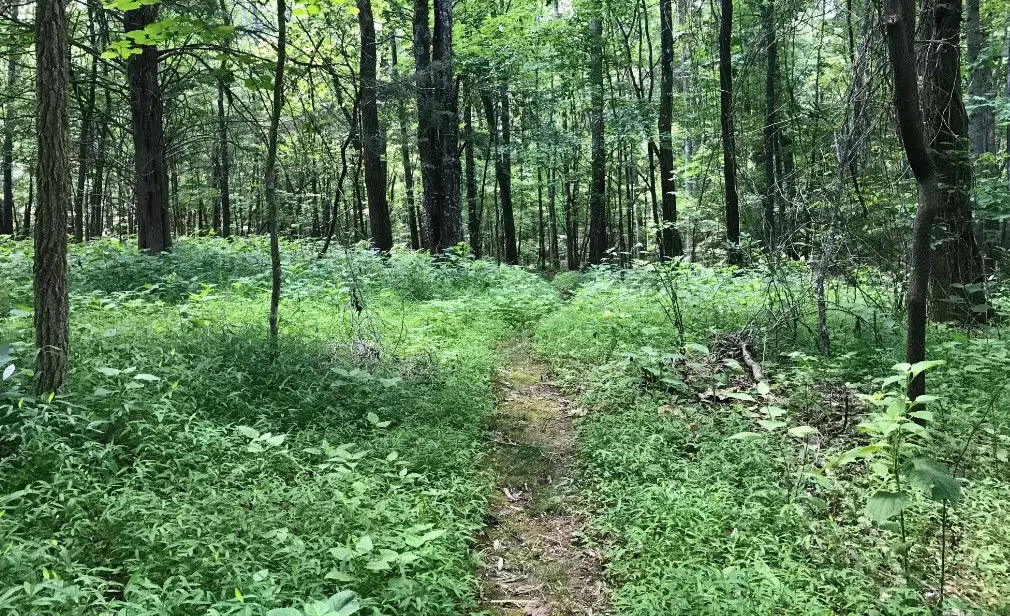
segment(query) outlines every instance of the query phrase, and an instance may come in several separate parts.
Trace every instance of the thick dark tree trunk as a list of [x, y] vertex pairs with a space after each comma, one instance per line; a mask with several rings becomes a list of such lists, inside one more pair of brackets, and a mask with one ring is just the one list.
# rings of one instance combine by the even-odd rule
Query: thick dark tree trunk
[[933, 246], [932, 283], [930, 292], [932, 317], [937, 321], [971, 321], [985, 316], [982, 261], [974, 233], [971, 204], [972, 170], [969, 153], [968, 120], [962, 97], [960, 39], [962, 9], [960, 0], [927, 0], [922, 9], [922, 21], [928, 42], [921, 55], [923, 66], [923, 108], [925, 115], [926, 134], [941, 188]]
[[774, 251], [778, 240], [776, 233], [775, 207], [777, 202], [778, 188], [776, 169], [776, 156], [778, 136], [778, 48], [775, 24], [775, 7], [774, 0], [766, 0], [761, 6], [762, 17], [766, 49], [766, 74], [765, 93], [766, 97], [765, 122], [763, 133], [763, 156], [764, 182], [762, 199], [765, 248], [768, 252]]
[[560, 267], [559, 240], [557, 218], [557, 177], [556, 160], [553, 154], [552, 155], [548, 172], [548, 203], [549, 237], [550, 266], [553, 271], [558, 271]]
[[603, 63], [604, 43], [601, 16], [593, 15], [590, 19], [589, 41], [591, 54], [589, 76], [589, 85], [591, 92], [590, 126], [591, 136], [591, 168], [589, 238], [589, 262], [596, 265], [602, 261], [608, 248], [606, 205], [606, 159], [604, 129], [604, 109]]
[[487, 90], [481, 94], [488, 127], [489, 138], [494, 147], [495, 159], [495, 173], [501, 212], [505, 263], [518, 264], [516, 236], [511, 188], [511, 156], [510, 105], [507, 89], [503, 86], [500, 91], [500, 115], [501, 129], [499, 133], [499, 119], [492, 96]]
[[474, 149], [474, 141], [475, 133], [473, 127], [473, 92], [471, 91], [467, 98], [464, 120], [465, 141], [465, 178], [468, 215], [468, 237], [471, 249], [475, 258], [481, 258], [480, 217], [477, 205], [477, 192], [476, 171]]
[[[917, 72], [914, 52], [915, 16], [914, 0], [885, 0], [883, 19], [887, 36], [887, 42], [894, 83], [894, 93], [899, 133], [910, 167], [918, 185], [918, 199], [910, 255], [910, 275], [907, 285], [908, 318], [906, 344], [906, 362], [913, 364], [924, 360], [926, 349], [927, 300], [931, 263], [931, 234], [941, 201], [938, 172], [930, 153], [920, 103]], [[914, 399], [925, 392], [925, 374], [922, 373], [909, 384], [907, 395]]]
[[733, 0], [721, 0], [721, 11], [719, 45], [720, 109], [724, 186], [726, 237], [729, 263], [737, 265], [741, 265], [739, 200], [736, 182], [736, 168], [735, 139], [733, 121], [733, 98], [731, 45], [732, 41]]
[[231, 236], [232, 229], [231, 210], [229, 141], [225, 85], [219, 81], [217, 95], [217, 182], [219, 193], [219, 201], [221, 221], [221, 226], [220, 230], [221, 236], [227, 238]]
[[458, 123], [457, 94], [453, 77], [452, 50], [452, 0], [434, 0], [434, 35], [429, 26], [429, 0], [414, 0], [413, 22], [418, 114], [418, 146], [421, 162], [424, 209], [424, 226], [427, 230], [429, 251], [437, 255], [460, 242], [462, 234], [460, 200], [460, 166], [458, 146]]
[[269, 313], [269, 332], [271, 344], [276, 344], [279, 328], [279, 306], [281, 291], [281, 274], [278, 229], [278, 206], [276, 182], [276, 168], [279, 124], [284, 98], [284, 80], [286, 57], [286, 13], [285, 0], [276, 0], [276, 12], [278, 23], [277, 54], [274, 77], [270, 123], [267, 138], [267, 152], [264, 173], [264, 180], [268, 213], [268, 226], [270, 238], [272, 288]]
[[[14, 117], [13, 102], [15, 98], [14, 88], [18, 70], [19, 62], [18, 56], [13, 47], [9, 51], [7, 70], [7, 99], [2, 149], [3, 201], [0, 205], [0, 235], [14, 235], [13, 160]], [[19, 4], [12, 3], [10, 10], [12, 20], [17, 20]]]
[[660, 0], [661, 42], [661, 76], [659, 118], [659, 147], [660, 181], [662, 194], [663, 244], [663, 252], [666, 257], [675, 257], [683, 254], [682, 240], [676, 227], [677, 215], [676, 192], [674, 173], [674, 160], [672, 139], [673, 75], [673, 66], [674, 44], [671, 0]]
[[[131, 55], [127, 63], [127, 76], [130, 88], [130, 105], [134, 147], [135, 179], [134, 177], [139, 247], [152, 255], [170, 250], [172, 244], [168, 200], [169, 192], [163, 117], [163, 99], [158, 76], [159, 54], [156, 48], [144, 45], [140, 54]], [[146, 5], [125, 13], [124, 24], [126, 31], [142, 30], [157, 21], [158, 5]]]
[[386, 193], [387, 172], [385, 152], [385, 139], [379, 123], [376, 98], [377, 78], [375, 28], [370, 0], [357, 0], [358, 18], [361, 45], [360, 56], [360, 77], [361, 83], [359, 98], [362, 128], [362, 150], [369, 216], [369, 229], [372, 246], [382, 252], [390, 252], [393, 243], [389, 209]]
[[36, 98], [36, 116], [38, 167], [38, 194], [34, 246], [34, 321], [36, 349], [35, 390], [40, 394], [58, 390], [67, 380], [69, 365], [69, 304], [67, 274], [67, 212], [71, 205], [71, 181], [68, 126], [69, 48], [67, 17], [64, 3], [60, 0], [39, 0], [35, 6]]

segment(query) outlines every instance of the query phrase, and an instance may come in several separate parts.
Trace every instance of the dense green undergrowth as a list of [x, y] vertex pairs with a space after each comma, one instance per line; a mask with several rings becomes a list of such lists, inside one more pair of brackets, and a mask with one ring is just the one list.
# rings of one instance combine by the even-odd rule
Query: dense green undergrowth
[[[905, 511], [911, 547], [896, 546], [896, 534], [868, 521], [864, 508], [882, 469], [864, 462], [834, 467], [840, 452], [867, 444], [867, 437], [859, 427], [870, 411], [856, 395], [878, 391], [901, 354], [901, 325], [888, 317], [885, 284], [863, 280], [869, 294], [839, 285], [829, 290], [832, 351], [825, 359], [816, 347], [816, 308], [805, 272], [757, 270], [744, 275], [694, 266], [665, 271], [646, 265], [631, 272], [599, 272], [556, 280], [573, 298], [536, 327], [536, 349], [553, 363], [590, 412], [579, 426], [581, 467], [588, 487], [586, 503], [609, 559], [607, 569], [617, 613], [638, 615], [703, 614], [930, 614], [936, 603], [941, 565], [940, 541], [946, 539], [944, 608], [979, 614], [1010, 614], [1007, 556], [1010, 551], [1010, 485], [1006, 481], [1006, 424], [1010, 409], [1000, 396], [1010, 367], [1010, 346], [999, 329], [968, 334], [944, 327], [932, 330], [929, 357], [947, 362], [930, 374], [930, 391], [941, 398], [930, 407], [937, 418], [922, 451], [955, 467], [963, 484], [964, 500], [948, 509], [945, 538], [942, 533], [942, 508], [917, 489]], [[768, 390], [756, 385], [737, 348], [743, 339], [767, 375]], [[910, 557], [908, 578], [901, 565], [903, 549]]]
[[[887, 465], [866, 458], [840, 465], [840, 453], [867, 445], [871, 408], [863, 394], [878, 392], [901, 354], [900, 287], [872, 272], [829, 285], [830, 354], [817, 351], [815, 305], [809, 273], [799, 264], [737, 271], [688, 266], [559, 274], [551, 283], [517, 269], [461, 259], [433, 264], [424, 256], [398, 252], [386, 260], [352, 249], [317, 260], [312, 245], [286, 244], [280, 341], [274, 350], [266, 340], [267, 252], [260, 240], [183, 239], [172, 254], [150, 259], [111, 239], [71, 249], [73, 369], [68, 389], [50, 400], [29, 396], [32, 360], [30, 245], [0, 243], [0, 369], [16, 366], [0, 388], [0, 614], [121, 615], [243, 614], [253, 616], [475, 613], [477, 564], [469, 538], [482, 522], [494, 480], [484, 468], [482, 418], [492, 408], [497, 342], [532, 328], [535, 348], [589, 412], [578, 426], [583, 495], [595, 539], [604, 546], [613, 605], [619, 614], [929, 614], [937, 604], [942, 569], [946, 609], [978, 614], [1009, 614], [1010, 484], [1006, 481], [1009, 409], [1004, 401], [1010, 354], [1003, 327], [972, 331], [937, 326], [930, 331], [930, 358], [946, 362], [929, 373], [930, 416], [915, 450], [945, 463], [959, 478], [964, 498], [944, 509], [923, 489], [910, 489], [903, 513], [908, 541], [899, 545], [893, 525], [869, 520], [867, 501], [886, 481]], [[767, 374], [758, 385], [739, 350], [743, 343]]]
[[[72, 250], [72, 374], [66, 392], [46, 401], [28, 397], [31, 374], [30, 262], [25, 244], [5, 245], [0, 271], [4, 278], [0, 340], [17, 369], [0, 393], [0, 614], [268, 614], [306, 613], [441, 614], [470, 613], [475, 605], [474, 562], [467, 539], [481, 524], [491, 484], [474, 462], [481, 448], [480, 417], [493, 407], [494, 343], [554, 306], [550, 286], [523, 272], [465, 260], [434, 267], [422, 256], [398, 253], [387, 262], [355, 250], [317, 261], [311, 248], [287, 245], [280, 342], [274, 352], [266, 340], [267, 255], [258, 241], [183, 240], [173, 254], [151, 259], [112, 240]], [[318, 602], [344, 591], [329, 607]]]

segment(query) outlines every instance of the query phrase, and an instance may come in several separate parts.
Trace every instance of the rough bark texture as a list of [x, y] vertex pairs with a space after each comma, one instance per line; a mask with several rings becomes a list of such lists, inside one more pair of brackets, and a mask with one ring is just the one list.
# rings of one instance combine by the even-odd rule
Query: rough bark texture
[[270, 124], [268, 131], [267, 153], [264, 172], [264, 180], [268, 213], [268, 224], [270, 239], [272, 283], [272, 289], [269, 316], [269, 330], [271, 342], [275, 345], [278, 335], [278, 324], [281, 283], [280, 256], [278, 234], [278, 210], [276, 180], [276, 165], [278, 145], [278, 132], [284, 94], [284, 78], [286, 58], [286, 15], [285, 0], [276, 0], [276, 7], [278, 23], [277, 56], [275, 67]]
[[496, 113], [494, 101], [489, 92], [481, 93], [488, 127], [489, 136], [495, 152], [495, 173], [501, 209], [501, 217], [505, 262], [511, 264], [518, 264], [518, 257], [511, 187], [511, 156], [510, 103], [507, 89], [503, 86], [500, 91], [500, 116], [501, 130], [498, 129], [499, 117]]
[[594, 15], [590, 20], [590, 56], [589, 85], [591, 92], [590, 126], [591, 136], [591, 173], [590, 196], [589, 247], [589, 263], [596, 264], [601, 262], [608, 247], [606, 207], [606, 161], [603, 105], [604, 101], [603, 64], [604, 46], [601, 17]]
[[[410, 247], [415, 250], [421, 249], [421, 240], [415, 196], [413, 170], [410, 158], [410, 148], [408, 130], [408, 120], [407, 107], [400, 96], [397, 101], [397, 118], [399, 127], [400, 147], [401, 158], [403, 169], [408, 230], [410, 235]], [[399, 83], [399, 76], [397, 71], [398, 59], [396, 36], [391, 36], [391, 67], [394, 83]]]
[[453, 80], [452, 35], [452, 0], [434, 0], [434, 34], [429, 27], [429, 0], [415, 0], [413, 21], [418, 117], [418, 147], [421, 163], [424, 210], [424, 227], [427, 231], [428, 247], [433, 254], [438, 254], [460, 242], [462, 234], [460, 199], [460, 166], [458, 146], [458, 116], [456, 87]]
[[[135, 161], [135, 193], [139, 247], [152, 255], [170, 250], [172, 244], [168, 200], [169, 193], [163, 115], [163, 99], [158, 76], [159, 52], [152, 46], [142, 46], [142, 52], [131, 56], [127, 62], [127, 74], [130, 90], [130, 105]], [[157, 20], [158, 5], [149, 5], [125, 12], [124, 25], [126, 31], [142, 30]]]
[[[914, 52], [915, 16], [913, 0], [885, 0], [883, 17], [894, 84], [894, 96], [899, 134], [911, 169], [918, 186], [918, 199], [910, 255], [910, 274], [907, 286], [908, 319], [906, 341], [906, 362], [913, 364], [924, 360], [926, 348], [927, 299], [931, 262], [931, 233], [940, 205], [940, 192], [937, 169], [929, 152], [923, 116], [921, 112], [917, 72]], [[925, 375], [923, 373], [909, 383], [908, 396], [913, 399], [925, 392]]]
[[69, 149], [68, 89], [69, 85], [69, 46], [65, 8], [62, 0], [39, 0], [36, 4], [36, 108], [37, 148], [39, 162], [38, 189], [34, 247], [34, 320], [36, 348], [35, 389], [40, 394], [55, 391], [66, 382], [69, 365], [69, 305], [67, 275], [67, 212], [71, 205], [71, 179]]
[[921, 51], [923, 86], [922, 100], [925, 117], [926, 135], [941, 189], [933, 242], [932, 283], [930, 293], [933, 318], [938, 321], [968, 321], [984, 316], [984, 312], [973, 311], [971, 307], [984, 305], [982, 261], [974, 233], [971, 204], [972, 170], [969, 153], [968, 120], [962, 97], [960, 43], [962, 6], [960, 0], [927, 0], [922, 6], [922, 25], [927, 43]]
[[722, 141], [726, 235], [728, 247], [728, 259], [731, 264], [741, 265], [739, 200], [736, 183], [736, 167], [735, 140], [732, 108], [733, 102], [732, 65], [731, 49], [733, 14], [733, 0], [721, 0], [721, 11], [719, 45], [720, 102], [721, 137]]
[[361, 43], [360, 56], [360, 82], [359, 101], [362, 129], [362, 149], [369, 216], [369, 228], [372, 246], [382, 252], [390, 252], [393, 243], [388, 203], [386, 194], [387, 172], [385, 152], [385, 140], [379, 122], [376, 98], [377, 78], [375, 28], [370, 0], [357, 0], [359, 30]]
[[675, 257], [683, 254], [682, 240], [676, 227], [677, 211], [672, 134], [673, 80], [673, 65], [674, 45], [671, 0], [660, 0], [661, 36], [661, 77], [659, 119], [659, 149], [660, 181], [662, 194], [663, 244], [663, 254], [668, 257]]

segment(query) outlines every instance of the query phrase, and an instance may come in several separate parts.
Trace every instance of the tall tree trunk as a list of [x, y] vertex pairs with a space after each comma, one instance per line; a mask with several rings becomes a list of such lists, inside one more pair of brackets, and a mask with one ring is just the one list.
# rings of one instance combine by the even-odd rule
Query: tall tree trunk
[[672, 139], [673, 75], [673, 66], [674, 44], [671, 0], [660, 0], [661, 42], [661, 76], [659, 118], [659, 149], [660, 179], [662, 195], [663, 240], [664, 254], [668, 258], [683, 255], [682, 239], [676, 227], [677, 215], [676, 192], [674, 172], [674, 160]]
[[552, 151], [548, 176], [548, 203], [549, 237], [550, 265], [552, 270], [556, 272], [560, 269], [559, 238], [558, 234], [557, 213], [557, 179], [556, 158]]
[[927, 45], [922, 51], [923, 71], [923, 107], [925, 115], [926, 134], [941, 188], [935, 233], [932, 270], [931, 308], [936, 321], [969, 321], [985, 316], [985, 308], [971, 309], [985, 304], [981, 256], [974, 233], [971, 205], [972, 171], [969, 153], [968, 120], [962, 97], [960, 39], [962, 8], [960, 0], [932, 0], [924, 3], [921, 14]]
[[453, 78], [452, 51], [452, 0], [434, 0], [434, 35], [429, 26], [429, 0], [414, 0], [413, 22], [418, 114], [418, 145], [421, 161], [424, 209], [424, 225], [427, 230], [429, 251], [437, 255], [461, 241], [461, 213], [459, 200], [460, 166], [458, 146], [458, 122], [457, 95]]
[[[108, 129], [103, 120], [100, 131], [90, 195], [89, 199], [90, 223], [87, 235], [89, 239], [101, 237], [103, 233], [102, 205], [105, 191], [106, 157], [105, 149], [107, 145]], [[108, 116], [111, 109], [110, 98], [106, 90], [103, 118]]]
[[470, 247], [475, 258], [481, 258], [480, 219], [477, 204], [477, 192], [476, 171], [474, 149], [474, 141], [475, 133], [473, 127], [473, 91], [471, 90], [468, 95], [466, 103], [464, 119], [465, 142], [465, 177], [468, 214], [468, 231]]
[[35, 390], [40, 394], [56, 391], [66, 382], [69, 368], [69, 304], [67, 274], [67, 253], [66, 216], [71, 204], [71, 178], [69, 152], [68, 86], [69, 82], [69, 47], [67, 17], [64, 4], [61, 0], [38, 0], [35, 6], [36, 106], [37, 153], [39, 162], [37, 207], [34, 245], [34, 321], [36, 349]]
[[996, 133], [995, 110], [993, 103], [994, 96], [991, 65], [980, 57], [985, 49], [988, 36], [980, 17], [980, 0], [967, 0], [967, 22], [966, 26], [967, 60], [970, 76], [968, 94], [973, 107], [970, 117], [970, 133], [971, 149], [974, 154], [994, 153], [996, 149]]
[[359, 102], [362, 126], [362, 148], [369, 217], [370, 238], [373, 247], [382, 252], [390, 252], [393, 244], [389, 208], [386, 192], [387, 174], [385, 151], [385, 140], [379, 122], [376, 98], [377, 80], [377, 59], [374, 18], [372, 13], [371, 0], [357, 0], [359, 30], [360, 34], [360, 81]]
[[230, 182], [230, 165], [228, 125], [226, 110], [226, 96], [224, 83], [219, 81], [217, 89], [217, 139], [218, 143], [217, 158], [217, 179], [221, 220], [220, 232], [222, 237], [229, 238], [232, 232]]
[[775, 209], [778, 193], [776, 166], [776, 158], [778, 131], [778, 49], [775, 25], [775, 7], [774, 0], [766, 0], [761, 5], [761, 9], [766, 49], [766, 75], [765, 92], [766, 98], [765, 123], [763, 131], [763, 152], [764, 182], [762, 199], [764, 215], [764, 230], [765, 248], [769, 253], [775, 250], [777, 240], [776, 231]]
[[278, 211], [276, 177], [276, 168], [279, 124], [284, 98], [284, 80], [286, 57], [286, 13], [285, 0], [276, 0], [276, 11], [278, 23], [277, 54], [274, 77], [270, 123], [268, 133], [267, 153], [264, 171], [264, 180], [268, 213], [268, 226], [270, 239], [272, 286], [269, 315], [269, 332], [271, 343], [275, 345], [278, 337], [278, 324], [281, 283], [280, 254], [278, 232]]
[[[92, 141], [93, 121], [96, 105], [96, 85], [98, 74], [98, 58], [93, 56], [87, 84], [87, 94], [81, 102], [81, 124], [78, 151], [77, 181], [73, 204], [74, 215], [73, 220], [74, 240], [79, 243], [84, 241], [85, 235], [85, 212], [84, 205], [89, 164], [89, 158], [94, 152]], [[94, 31], [94, 15], [89, 23], [89, 40], [91, 45], [96, 46], [97, 38]]]
[[[14, 235], [13, 157], [14, 119], [13, 103], [15, 99], [15, 83], [17, 76], [19, 61], [18, 55], [13, 45], [9, 51], [7, 70], [7, 101], [5, 114], [2, 156], [3, 186], [3, 201], [0, 207], [0, 235]], [[13, 2], [10, 9], [12, 20], [17, 20], [19, 4]]]
[[500, 91], [501, 146], [496, 170], [501, 198], [502, 212], [503, 237], [505, 244], [505, 261], [510, 264], [519, 264], [518, 252], [511, 186], [511, 113], [510, 96], [506, 85], [502, 85]]
[[591, 133], [591, 167], [589, 239], [589, 262], [596, 265], [602, 261], [608, 247], [606, 207], [606, 159], [604, 129], [604, 109], [603, 61], [604, 47], [602, 20], [599, 14], [594, 14], [590, 19], [590, 48], [591, 54], [589, 76], [589, 85], [591, 92], [590, 127]]
[[[132, 55], [127, 61], [127, 76], [130, 88], [130, 103], [135, 159], [135, 192], [139, 248], [153, 255], [170, 250], [172, 245], [168, 199], [169, 193], [163, 115], [163, 99], [158, 76], [159, 53], [154, 46], [143, 45], [139, 54]], [[126, 31], [142, 30], [157, 21], [158, 5], [147, 5], [125, 12], [124, 25]]]
[[722, 143], [726, 232], [728, 260], [731, 264], [741, 265], [739, 200], [736, 182], [736, 155], [733, 114], [732, 57], [731, 52], [733, 13], [733, 0], [721, 0], [721, 10], [719, 44], [720, 104], [721, 135]]
[[31, 213], [33, 208], [35, 179], [33, 172], [29, 172], [29, 193], [28, 198], [25, 204], [24, 212], [22, 220], [23, 230], [23, 237], [26, 239], [31, 236]]
[[[918, 186], [918, 198], [910, 254], [910, 274], [907, 286], [908, 319], [906, 342], [906, 362], [913, 364], [924, 360], [926, 348], [927, 300], [931, 261], [931, 231], [941, 203], [938, 172], [929, 151], [924, 122], [921, 112], [914, 48], [915, 24], [915, 0], [885, 0], [883, 17], [894, 84], [894, 96], [899, 134], [911, 169]], [[920, 373], [909, 385], [907, 395], [913, 400], [925, 392], [925, 373]]]
[[[415, 250], [421, 249], [421, 240], [417, 208], [415, 198], [413, 170], [410, 159], [410, 152], [408, 132], [408, 121], [407, 108], [401, 97], [397, 99], [397, 117], [399, 126], [400, 148], [404, 177], [404, 182], [407, 220], [410, 237], [410, 247]], [[398, 83], [397, 61], [398, 57], [397, 51], [396, 36], [391, 36], [391, 68], [394, 82]]]

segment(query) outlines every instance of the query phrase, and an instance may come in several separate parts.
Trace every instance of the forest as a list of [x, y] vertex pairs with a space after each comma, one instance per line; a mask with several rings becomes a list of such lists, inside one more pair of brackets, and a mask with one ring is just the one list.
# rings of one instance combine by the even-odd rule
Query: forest
[[995, 0], [0, 0], [0, 616], [327, 616], [1010, 615], [1010, 162], [1010, 3]]

